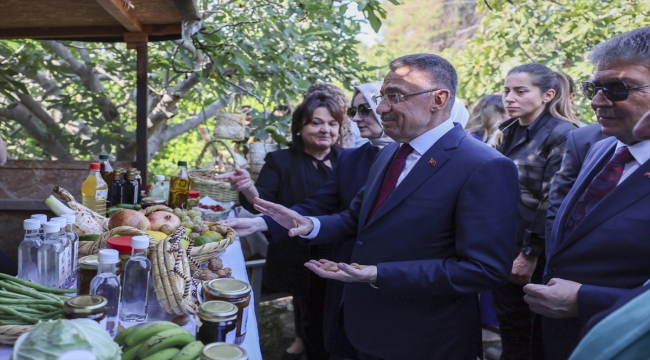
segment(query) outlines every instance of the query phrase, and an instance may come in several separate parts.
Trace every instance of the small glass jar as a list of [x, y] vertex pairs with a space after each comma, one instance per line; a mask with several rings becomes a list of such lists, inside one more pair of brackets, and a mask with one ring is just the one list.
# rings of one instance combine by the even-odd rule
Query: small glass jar
[[221, 342], [208, 344], [202, 348], [200, 359], [203, 360], [248, 360], [248, 355], [245, 349], [237, 345]]
[[248, 314], [248, 307], [250, 303], [251, 295], [250, 297], [251, 288], [249, 284], [241, 280], [225, 278], [221, 278], [203, 282], [203, 296], [205, 301], [218, 300], [228, 302], [234, 305], [238, 308], [237, 317], [237, 325], [234, 343], [241, 344], [245, 340]]
[[78, 285], [78, 295], [90, 295], [90, 283], [97, 274], [99, 264], [97, 255], [89, 255], [79, 259], [78, 263], [79, 269], [77, 273], [78, 277], [77, 283]]
[[200, 305], [198, 311], [199, 321], [197, 321], [196, 339], [201, 341], [205, 344], [220, 342], [234, 343], [236, 335], [234, 330], [237, 328], [237, 318], [238, 308], [234, 305], [228, 302], [222, 301], [207, 301]]
[[164, 198], [150, 197], [144, 197], [141, 204], [142, 208], [143, 209], [147, 209], [146, 208], [151, 206], [160, 205], [167, 206], [167, 202]]
[[130, 259], [132, 250], [131, 243], [133, 236], [118, 236], [107, 239], [106, 244], [106, 249], [113, 249], [119, 251], [119, 256], [120, 262], [117, 264], [118, 268], [117, 275], [121, 275], [123, 273], [126, 262]]
[[66, 300], [65, 305], [65, 318], [70, 320], [75, 319], [89, 319], [98, 322], [105, 329], [107, 314], [105, 307], [107, 303], [107, 299], [102, 296], [96, 295], [80, 295]]
[[199, 206], [199, 202], [200, 192], [197, 190], [189, 190], [187, 203], [188, 209], [192, 209]]

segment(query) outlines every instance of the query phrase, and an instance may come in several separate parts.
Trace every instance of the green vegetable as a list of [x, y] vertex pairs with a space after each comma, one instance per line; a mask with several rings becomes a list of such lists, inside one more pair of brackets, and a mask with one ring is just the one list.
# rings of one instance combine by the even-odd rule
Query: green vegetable
[[53, 212], [58, 216], [60, 216], [64, 214], [75, 214], [76, 212], [68, 207], [52, 195], [49, 196], [49, 197], [44, 200], [44, 204]]
[[139, 210], [141, 209], [141, 205], [137, 204], [119, 204], [115, 206], [115, 207], [123, 209]]
[[64, 353], [73, 350], [87, 350], [93, 353], [97, 360], [120, 360], [120, 349], [103, 327], [93, 320], [86, 319], [64, 320], [60, 319], [55, 321], [40, 322], [36, 324], [23, 341], [16, 343], [13, 350], [14, 360], [31, 360], [35, 359], [44, 360], [55, 360]]
[[99, 239], [99, 235], [97, 234], [87, 234], [79, 237], [79, 241], [95, 241]]
[[73, 293], [77, 292], [77, 289], [66, 289], [52, 288], [48, 287], [35, 283], [31, 281], [27, 281], [7, 274], [0, 273], [0, 279], [4, 279], [22, 286], [34, 289], [39, 291], [48, 292], [54, 294], [60, 294]]

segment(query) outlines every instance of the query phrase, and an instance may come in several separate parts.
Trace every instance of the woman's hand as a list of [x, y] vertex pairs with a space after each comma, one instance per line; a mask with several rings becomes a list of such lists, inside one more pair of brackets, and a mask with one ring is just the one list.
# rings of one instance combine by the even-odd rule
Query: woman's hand
[[537, 263], [537, 257], [533, 257], [525, 255], [520, 253], [513, 263], [513, 267], [511, 273], [509, 281], [516, 284], [525, 285], [530, 283], [534, 271]]
[[243, 191], [253, 186], [253, 183], [249, 173], [245, 170], [241, 169], [236, 169], [236, 170], [215, 176], [214, 179], [217, 180], [228, 180], [234, 191]]
[[308, 235], [312, 232], [314, 226], [312, 221], [308, 218], [301, 215], [296, 212], [281, 205], [266, 201], [259, 198], [254, 198], [254, 205], [255, 209], [268, 216], [274, 219], [277, 223], [286, 228], [289, 229], [289, 236]]
[[235, 218], [223, 220], [220, 222], [223, 224], [231, 227], [240, 237], [249, 235], [254, 233], [258, 231], [267, 231], [268, 229], [265, 221], [260, 217], [255, 217], [251, 218]]

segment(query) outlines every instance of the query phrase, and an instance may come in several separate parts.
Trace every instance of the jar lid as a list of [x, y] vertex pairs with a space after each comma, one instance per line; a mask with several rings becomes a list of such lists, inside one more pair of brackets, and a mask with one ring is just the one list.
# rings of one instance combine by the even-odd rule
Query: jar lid
[[217, 279], [209, 280], [206, 285], [206, 288], [209, 293], [214, 296], [226, 298], [240, 298], [250, 294], [251, 288], [249, 284], [243, 281], [235, 279], [225, 278]]
[[130, 254], [132, 250], [131, 244], [132, 236], [118, 236], [107, 239], [106, 244], [107, 242], [107, 248], [116, 250], [120, 253], [126, 253]]
[[66, 311], [74, 313], [90, 313], [105, 306], [107, 303], [107, 299], [102, 296], [98, 295], [80, 295], [66, 300], [65, 305]]
[[187, 162], [185, 161], [178, 161], [177, 164], [177, 166], [185, 166], [185, 167], [187, 166]]
[[90, 169], [95, 170], [99, 170], [100, 168], [100, 164], [98, 163], [91, 163], [90, 165]]
[[188, 195], [189, 198], [198, 198], [200, 194], [201, 193], [197, 190], [189, 190]]
[[41, 221], [37, 219], [26, 219], [25, 221], [24, 219], [23, 226], [24, 230], [39, 230], [41, 226]]
[[149, 247], [149, 238], [148, 236], [144, 236], [140, 235], [142, 236], [133, 236], [131, 240], [131, 248], [140, 249], [145, 249]]
[[198, 312], [201, 319], [212, 321], [222, 321], [236, 319], [238, 309], [235, 305], [225, 301], [214, 300], [205, 302], [200, 305]]
[[109, 159], [109, 155], [107, 154], [100, 154], [99, 157], [100, 160], [107, 160]]
[[83, 257], [78, 260], [78, 264], [81, 269], [93, 270], [97, 270], [97, 269], [99, 265], [98, 255], [89, 255]]
[[156, 175], [155, 178], [157, 181], [161, 181], [165, 180], [165, 175]]
[[246, 350], [239, 346], [234, 344], [219, 342], [211, 343], [203, 347], [201, 354], [201, 360], [248, 360], [248, 355]]
[[161, 205], [166, 203], [166, 201], [164, 198], [152, 197], [144, 197], [142, 200], [142, 204], [145, 205]]
[[111, 249], [103, 249], [98, 251], [98, 259], [100, 264], [117, 264], [119, 261], [119, 254], [117, 250]]

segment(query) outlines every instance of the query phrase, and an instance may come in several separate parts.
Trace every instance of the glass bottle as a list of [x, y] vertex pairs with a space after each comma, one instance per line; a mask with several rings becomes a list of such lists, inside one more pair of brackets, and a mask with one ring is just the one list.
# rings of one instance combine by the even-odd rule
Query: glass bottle
[[148, 303], [148, 291], [151, 278], [151, 263], [147, 256], [147, 251], [149, 244], [149, 238], [146, 236], [134, 236], [131, 241], [132, 253], [124, 268], [124, 278], [122, 294], [122, 300], [120, 316], [120, 320], [132, 322], [143, 322], [147, 319]]
[[169, 207], [174, 208], [179, 208], [183, 209], [187, 208], [187, 202], [190, 184], [190, 183], [187, 171], [187, 165], [186, 161], [178, 161], [178, 166], [179, 168], [177, 173], [178, 175], [172, 177], [171, 180], [169, 196]]
[[72, 241], [68, 237], [65, 231], [67, 224], [67, 220], [63, 217], [55, 217], [50, 219], [51, 222], [58, 222], [60, 227], [59, 236], [60, 241], [63, 246], [63, 260], [65, 267], [62, 271], [62, 288], [71, 288], [74, 282], [74, 278], [72, 276], [72, 261], [73, 252]]
[[111, 206], [115, 206], [123, 203], [124, 190], [125, 180], [124, 181], [125, 170], [119, 169], [114, 171], [114, 178], [113, 182], [111, 186]]
[[47, 216], [44, 214], [33, 214], [35, 215], [31, 215], [31, 219], [35, 219], [39, 221], [41, 225], [39, 230], [39, 234], [42, 240], [44, 239], [44, 235], [43, 224], [47, 222]]
[[112, 186], [115, 176], [114, 178], [115, 173], [112, 167], [109, 162], [109, 154], [99, 154], [100, 166], [100, 173], [103, 179], [106, 183], [108, 187], [107, 201], [107, 207], [114, 205], [111, 203], [112, 195]]
[[166, 176], [162, 175], [156, 175], [156, 180], [154, 184], [152, 186], [149, 191], [149, 197], [152, 197], [159, 198], [167, 200], [168, 198], [168, 194], [165, 190], [164, 181]]
[[82, 199], [82, 204], [92, 210], [103, 216], [106, 216], [106, 201], [108, 194], [108, 186], [101, 176], [100, 171], [100, 163], [92, 163], [90, 166], [90, 172], [88, 177], [83, 183], [81, 187]]
[[39, 248], [37, 257], [38, 261], [39, 284], [49, 287], [58, 288], [62, 287], [65, 270], [65, 254], [64, 256], [65, 247], [62, 243], [60, 237], [60, 223], [51, 221], [44, 224], [45, 239]]
[[111, 249], [101, 249], [98, 254], [99, 265], [97, 274], [90, 283], [90, 294], [103, 296], [108, 301], [105, 307], [107, 312], [106, 329], [109, 334], [113, 337], [117, 334], [119, 309], [120, 305], [120, 282], [119, 277], [116, 273], [117, 267], [119, 260], [119, 254], [117, 250]]
[[78, 263], [78, 257], [79, 237], [74, 231], [74, 225], [76, 221], [76, 214], [65, 214], [61, 216], [66, 219], [65, 235], [66, 234], [71, 243], [72, 254], [71, 269], [72, 283], [71, 287], [76, 288], [77, 286], [76, 281], [77, 277]]
[[37, 219], [26, 219], [23, 223], [23, 227], [25, 231], [24, 238], [19, 245], [18, 250], [18, 273], [17, 277], [24, 280], [30, 280], [35, 282], [39, 282], [38, 263], [38, 250], [42, 244], [42, 240], [39, 231], [41, 231], [41, 222]]
[[135, 173], [133, 170], [129, 169], [126, 173], [124, 188], [123, 203], [126, 204], [138, 204], [139, 188], [138, 183], [135, 177]]

